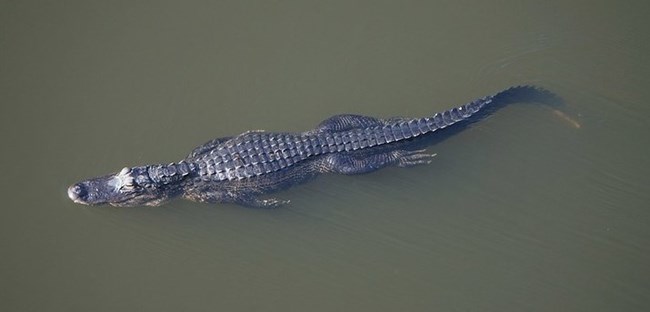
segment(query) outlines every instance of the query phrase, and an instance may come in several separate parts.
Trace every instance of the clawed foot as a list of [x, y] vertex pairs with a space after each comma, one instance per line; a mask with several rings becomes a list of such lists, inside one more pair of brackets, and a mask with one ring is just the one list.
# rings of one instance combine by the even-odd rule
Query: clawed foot
[[423, 152], [427, 151], [424, 148], [420, 150], [410, 151], [406, 151], [402, 150], [393, 152], [393, 157], [397, 158], [397, 167], [408, 167], [417, 165], [428, 164], [432, 163], [432, 158], [438, 154], [428, 154]]
[[231, 194], [231, 202], [244, 206], [252, 208], [273, 208], [288, 204], [290, 203], [290, 200], [284, 200], [276, 198], [272, 198], [262, 199], [257, 197], [257, 194], [245, 193], [238, 194]]
[[286, 200], [275, 198], [271, 198], [267, 199], [258, 200], [255, 205], [251, 206], [253, 207], [260, 208], [274, 208], [285, 205], [290, 203], [290, 200]]

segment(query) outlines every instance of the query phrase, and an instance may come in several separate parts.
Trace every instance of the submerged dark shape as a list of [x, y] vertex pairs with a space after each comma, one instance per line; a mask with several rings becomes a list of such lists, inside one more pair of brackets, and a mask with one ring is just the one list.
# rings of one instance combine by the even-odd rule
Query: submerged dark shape
[[289, 201], [272, 198], [262, 200], [261, 196], [306, 181], [321, 173], [359, 174], [371, 172], [387, 166], [404, 167], [429, 163], [434, 155], [425, 153], [423, 148], [445, 139], [504, 106], [516, 102], [537, 102], [553, 105], [560, 104], [562, 100], [548, 91], [531, 86], [517, 86], [425, 118], [397, 118], [385, 119], [356, 115], [337, 115], [325, 120], [313, 130], [300, 133], [273, 133], [261, 131], [251, 131], [232, 137], [216, 138], [196, 148], [184, 159], [176, 163], [151, 165], [122, 169], [120, 172], [76, 183], [68, 188], [68, 195], [76, 203], [93, 205], [104, 204], [119, 206], [159, 205], [169, 199], [180, 196], [194, 201], [212, 203], [233, 203], [255, 207], [270, 207], [285, 204]]

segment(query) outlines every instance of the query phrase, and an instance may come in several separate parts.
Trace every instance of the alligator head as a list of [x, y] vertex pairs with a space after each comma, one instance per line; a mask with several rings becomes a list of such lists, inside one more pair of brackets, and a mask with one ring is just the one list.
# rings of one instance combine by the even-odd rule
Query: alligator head
[[156, 184], [152, 182], [147, 172], [147, 167], [137, 167], [131, 168], [125, 167], [118, 173], [108, 175], [83, 181], [75, 184], [68, 188], [68, 197], [76, 203], [91, 205], [109, 204], [115, 206], [131, 206], [146, 205], [155, 206], [161, 204], [167, 197], [161, 196], [160, 191], [156, 188]]

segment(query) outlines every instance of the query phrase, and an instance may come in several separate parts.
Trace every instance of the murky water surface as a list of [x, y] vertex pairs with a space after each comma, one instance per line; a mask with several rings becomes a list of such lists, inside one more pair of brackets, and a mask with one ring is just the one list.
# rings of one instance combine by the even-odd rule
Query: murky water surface
[[[650, 164], [648, 156], [650, 77], [647, 6], [644, 2], [529, 1], [408, 3], [402, 2], [223, 2], [215, 3], [63, 2], [29, 3], [10, 1], [0, 4], [0, 125], [3, 145], [2, 214], [0, 221], [0, 311], [647, 311], [650, 307]], [[536, 84], [563, 96], [567, 110], [560, 112], [535, 104], [512, 105], [465, 131], [429, 148], [438, 155], [431, 165], [405, 169], [391, 168], [365, 176], [327, 176], [277, 195], [292, 200], [292, 206], [274, 210], [253, 210], [230, 205], [207, 205], [177, 200], [159, 208], [86, 207], [74, 204], [65, 196], [68, 184], [128, 166], [179, 160], [201, 142], [250, 130], [303, 131], [332, 114], [348, 112], [382, 117], [428, 115], [517, 84]]]

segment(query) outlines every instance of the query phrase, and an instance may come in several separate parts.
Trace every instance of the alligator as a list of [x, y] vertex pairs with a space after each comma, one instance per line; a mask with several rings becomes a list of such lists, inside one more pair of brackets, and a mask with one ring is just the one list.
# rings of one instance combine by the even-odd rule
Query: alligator
[[211, 203], [231, 203], [252, 207], [274, 207], [289, 203], [288, 199], [264, 198], [268, 194], [309, 180], [323, 173], [336, 173], [348, 175], [368, 173], [389, 166], [406, 167], [430, 163], [434, 154], [425, 153], [425, 148], [462, 130], [509, 103], [524, 102], [557, 103], [559, 98], [547, 90], [532, 86], [516, 86], [428, 117], [418, 118], [392, 118], [386, 119], [350, 114], [336, 115], [323, 121], [314, 129], [300, 133], [275, 133], [259, 130], [245, 132], [237, 136], [217, 138], [197, 147], [185, 158], [177, 162], [123, 168], [119, 172], [87, 180], [74, 184], [68, 188], [68, 197], [76, 203], [91, 205], [108, 204], [115, 206], [157, 206], [175, 197], [180, 197], [198, 202]]

